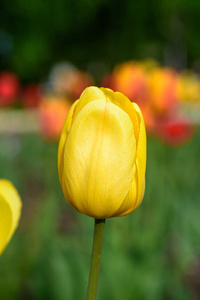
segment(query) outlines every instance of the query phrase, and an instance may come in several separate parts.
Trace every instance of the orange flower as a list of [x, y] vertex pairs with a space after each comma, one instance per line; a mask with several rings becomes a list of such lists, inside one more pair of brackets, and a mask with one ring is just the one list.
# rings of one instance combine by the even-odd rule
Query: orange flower
[[115, 89], [123, 93], [132, 101], [139, 103], [144, 101], [146, 97], [147, 87], [146, 75], [144, 71], [144, 69], [141, 64], [134, 61], [130, 61], [122, 64], [116, 67], [113, 73], [113, 77], [114, 85]]
[[43, 99], [39, 107], [39, 119], [40, 131], [42, 135], [43, 136], [48, 139], [53, 140], [58, 140], [60, 136], [64, 123], [66, 116], [67, 113], [71, 105], [70, 101], [63, 98], [49, 97]]
[[154, 111], [156, 115], [162, 115], [167, 113], [173, 109], [177, 102], [177, 75], [174, 70], [167, 68], [157, 68], [150, 72], [148, 76], [149, 92], [149, 98], [151, 102], [152, 108]]

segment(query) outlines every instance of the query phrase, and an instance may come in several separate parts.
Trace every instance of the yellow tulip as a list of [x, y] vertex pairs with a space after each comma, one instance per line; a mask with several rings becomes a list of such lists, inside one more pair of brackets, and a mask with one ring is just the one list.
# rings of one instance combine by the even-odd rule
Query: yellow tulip
[[105, 88], [90, 87], [85, 89], [80, 98], [73, 104], [68, 113], [65, 122], [60, 139], [58, 154], [58, 167], [60, 183], [65, 197], [69, 204], [78, 211], [84, 214], [98, 219], [102, 219], [129, 214], [139, 206], [144, 196], [145, 184], [146, 156], [146, 132], [143, 117], [138, 106], [122, 94]]
[[21, 213], [21, 211], [22, 203], [19, 195], [17, 191], [11, 182], [7, 180], [1, 179], [0, 180], [0, 256], [9, 242], [17, 227]]

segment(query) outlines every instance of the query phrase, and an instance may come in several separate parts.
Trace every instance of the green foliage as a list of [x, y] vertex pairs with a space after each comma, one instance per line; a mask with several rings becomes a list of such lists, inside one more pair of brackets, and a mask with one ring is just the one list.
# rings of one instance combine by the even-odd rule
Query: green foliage
[[[198, 132], [196, 138], [190, 143], [180, 148], [171, 148], [164, 145], [155, 139], [149, 137], [148, 144], [147, 183], [144, 201], [138, 210], [125, 217], [108, 219], [106, 223], [97, 299], [102, 300], [162, 299], [179, 300], [191, 300], [195, 292], [191, 275], [194, 270], [194, 261], [199, 261], [200, 250], [199, 245], [200, 236], [199, 215], [200, 206], [199, 197], [199, 180], [200, 166], [198, 162], [200, 147], [200, 132]], [[80, 214], [69, 207], [62, 194], [57, 175], [57, 144], [45, 142], [36, 136], [19, 137], [15, 136], [0, 137], [1, 149], [0, 154], [1, 176], [12, 180], [20, 192], [23, 202], [23, 212], [19, 227], [8, 247], [0, 258], [0, 299], [6, 300], [41, 299], [57, 300], [72, 299], [84, 299], [86, 293], [92, 247], [93, 227], [93, 219]]]
[[[199, 30], [200, 14], [200, 4], [199, 0], [170, 1], [146, 0], [134, 1], [130, 0], [120, 1], [90, 0], [84, 1], [64, 0], [52, 1], [16, 0], [12, 1], [2, 0], [0, 6], [0, 68], [13, 70], [25, 81], [40, 80], [46, 77], [52, 65], [56, 62], [66, 60], [74, 63], [77, 67], [85, 69], [90, 62], [105, 62], [109, 67], [119, 62], [131, 59], [139, 59], [149, 57], [156, 58], [162, 63], [185, 69], [200, 60]], [[8, 50], [8, 39], [10, 45]]]

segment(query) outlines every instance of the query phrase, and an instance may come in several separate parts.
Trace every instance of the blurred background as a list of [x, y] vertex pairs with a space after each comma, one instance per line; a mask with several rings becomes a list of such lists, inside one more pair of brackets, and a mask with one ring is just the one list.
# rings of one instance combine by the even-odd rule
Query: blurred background
[[57, 151], [59, 138], [66, 115], [71, 105], [86, 87], [91, 85], [104, 86], [124, 93], [130, 100], [138, 103], [143, 112], [146, 124], [148, 139], [146, 186], [145, 196], [141, 207], [132, 214], [125, 217], [107, 220], [104, 239], [98, 294], [98, 300], [156, 300], [179, 300], [200, 299], [200, 223], [199, 214], [200, 134], [199, 130], [200, 110], [200, 2], [196, 0], [174, 1], [142, 0], [138, 1], [72, 0], [45, 1], [1, 0], [0, 5], [0, 177], [10, 179], [19, 190], [23, 203], [23, 211], [19, 226], [12, 240], [0, 259], [0, 300], [44, 300], [85, 299], [89, 271], [93, 232], [93, 220], [73, 210], [67, 203], [62, 193], [58, 178], [57, 165]]

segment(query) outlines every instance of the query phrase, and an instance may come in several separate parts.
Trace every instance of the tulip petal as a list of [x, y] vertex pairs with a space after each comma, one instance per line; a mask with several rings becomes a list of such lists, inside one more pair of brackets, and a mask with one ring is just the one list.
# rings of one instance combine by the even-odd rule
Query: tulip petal
[[138, 187], [138, 197], [137, 201], [138, 203], [137, 207], [138, 207], [142, 200], [144, 193], [145, 178], [146, 164], [146, 133], [144, 120], [140, 109], [138, 105], [135, 103], [133, 103], [134, 106], [137, 113], [138, 118], [140, 126], [140, 130], [139, 135], [137, 147], [136, 164], [137, 171]]
[[126, 215], [138, 208], [141, 203], [143, 199], [145, 187], [145, 181], [146, 159], [146, 134], [144, 120], [140, 109], [137, 104], [133, 103], [132, 105], [134, 105], [137, 115], [140, 128], [138, 141], [137, 145], [136, 162], [136, 172], [134, 180], [131, 186], [131, 188], [124, 201], [123, 206], [120, 208], [125, 210], [124, 211], [120, 216]]
[[59, 143], [58, 152], [58, 163], [59, 175], [60, 183], [62, 179], [63, 167], [64, 164], [63, 159], [63, 151], [64, 147], [69, 131], [71, 127], [73, 115], [76, 108], [79, 100], [78, 100], [73, 103], [73, 104], [70, 108], [67, 114], [64, 125], [62, 131]]
[[64, 149], [63, 188], [65, 185], [70, 198], [68, 202], [79, 211], [87, 215], [97, 218], [107, 218], [113, 216], [120, 207], [130, 188], [135, 174], [135, 166], [136, 144], [132, 123], [127, 113], [112, 103], [100, 100], [96, 100], [88, 103], [84, 106], [75, 119], [71, 127]]
[[15, 188], [9, 181], [5, 180], [0, 180], [0, 254], [2, 253], [12, 236], [18, 224], [19, 219], [21, 214], [21, 209], [22, 205], [20, 197], [18, 194], [17, 190]]
[[111, 102], [119, 107], [128, 114], [132, 122], [134, 128], [134, 132], [136, 139], [137, 140], [138, 140], [139, 130], [138, 118], [134, 107], [133, 106], [132, 102], [125, 96], [122, 93], [118, 92], [114, 92], [110, 89], [106, 88], [100, 88], [100, 90], [102, 90], [106, 97]]
[[77, 106], [76, 112], [75, 112], [73, 120], [74, 120], [83, 107], [88, 103], [95, 100], [106, 100], [104, 93], [98, 88], [93, 86], [86, 88], [83, 92], [80, 97], [79, 102]]
[[137, 201], [137, 194], [138, 190], [137, 185], [137, 178], [136, 180], [137, 173], [135, 173], [135, 177], [134, 178], [130, 189], [121, 206], [114, 216], [118, 217], [120, 216], [124, 216], [130, 213], [138, 207], [136, 207]]

